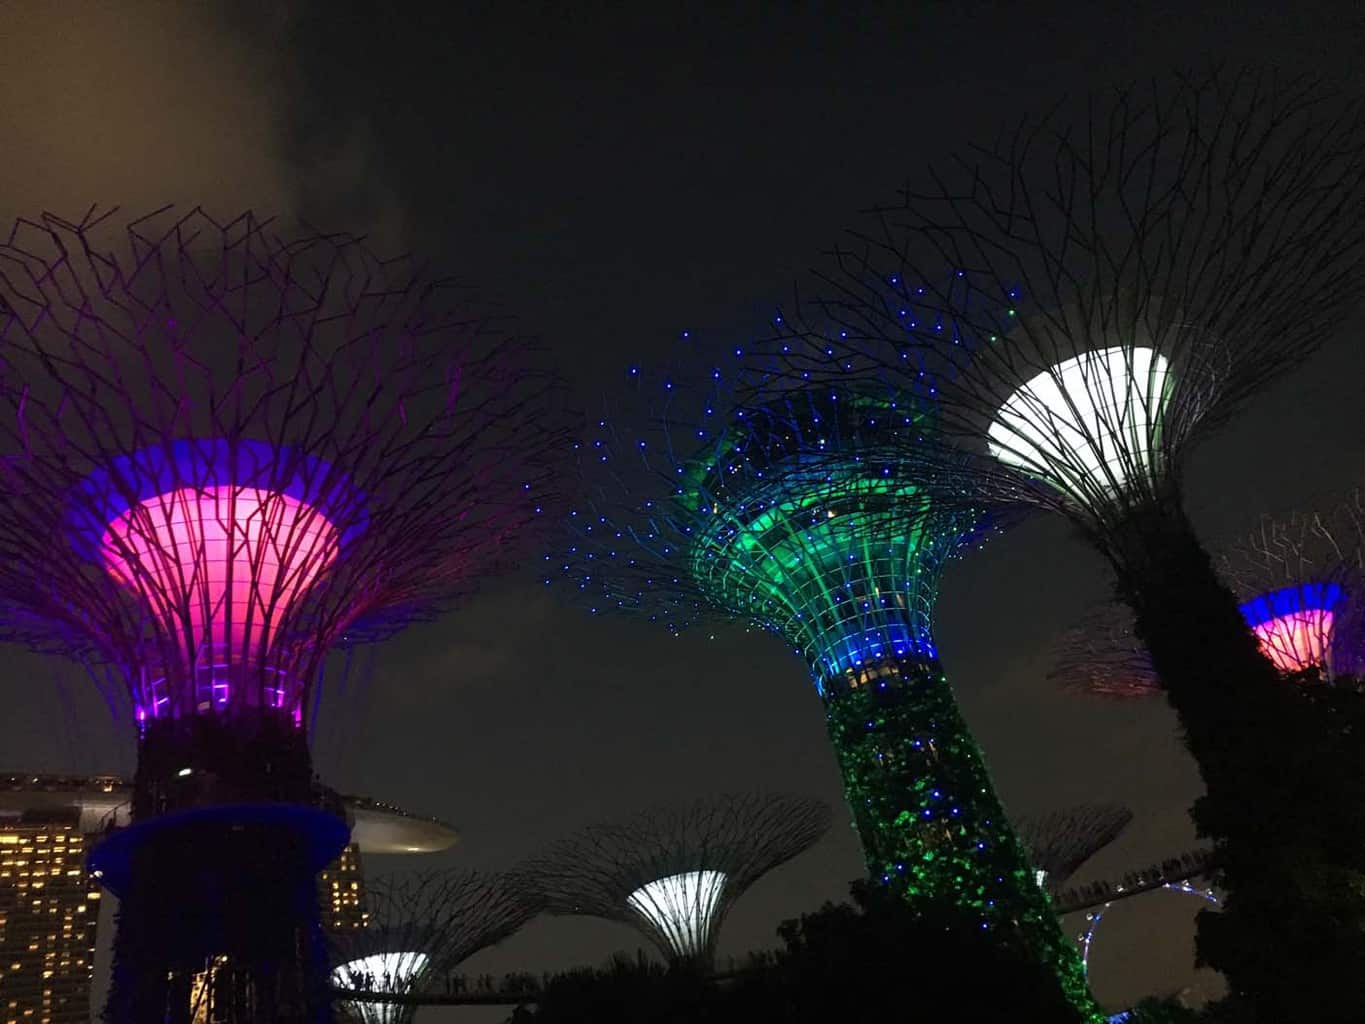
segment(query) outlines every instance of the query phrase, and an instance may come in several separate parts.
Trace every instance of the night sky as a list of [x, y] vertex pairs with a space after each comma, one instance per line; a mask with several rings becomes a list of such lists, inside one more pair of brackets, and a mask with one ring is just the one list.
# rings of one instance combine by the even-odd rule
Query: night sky
[[[369, 234], [384, 248], [413, 248], [502, 302], [547, 343], [585, 406], [595, 408], [626, 362], [670, 352], [680, 331], [746, 331], [865, 207], [891, 195], [903, 176], [1068, 95], [1207, 61], [1274, 64], [1350, 83], [1365, 46], [1365, 17], [1356, 3], [1194, 4], [964, 3], [746, 7], [747, 13], [649, 3], [627, 17], [605, 6], [458, 5], [432, 15], [330, 3], [210, 6], [124, 2], [117, 4], [0, 2], [0, 216], [51, 210], [75, 218], [92, 202], [141, 211], [173, 200], [231, 214], [244, 207]], [[450, 820], [464, 842], [421, 866], [504, 867], [570, 829], [654, 801], [730, 790], [781, 789], [821, 796], [838, 807], [835, 829], [816, 849], [762, 881], [736, 908], [722, 938], [721, 955], [774, 944], [778, 921], [842, 895], [861, 870], [818, 700], [802, 665], [778, 639], [733, 628], [673, 639], [641, 622], [590, 619], [537, 582], [534, 550], [522, 575], [500, 581], [441, 622], [416, 628], [357, 664], [346, 693], [331, 693], [315, 739], [319, 770], [330, 783]], [[1085, 800], [1121, 799], [1138, 815], [1127, 836], [1081, 871], [1078, 881], [1138, 866], [1195, 845], [1185, 813], [1198, 785], [1164, 705], [1083, 700], [1055, 693], [1045, 679], [1050, 641], [1108, 593], [1103, 565], [1058, 521], [1035, 519], [949, 571], [937, 633], [946, 668], [1012, 814], [1037, 813]], [[1304, 367], [1256, 400], [1236, 422], [1196, 451], [1187, 470], [1190, 512], [1211, 545], [1250, 529], [1259, 514], [1311, 506], [1365, 481], [1365, 448], [1358, 392], [1365, 366], [1359, 314]], [[132, 769], [132, 740], [73, 669], [8, 652], [0, 680], [0, 768], [79, 772]], [[1113, 910], [1091, 967], [1096, 994], [1110, 1006], [1192, 985], [1215, 992], [1217, 980], [1190, 967], [1194, 900], [1161, 894]], [[568, 918], [539, 922], [469, 966], [496, 972], [594, 962], [637, 939], [621, 926]], [[429, 1011], [427, 1021], [499, 1019], [489, 1011]], [[371, 874], [417, 865], [374, 857]]]

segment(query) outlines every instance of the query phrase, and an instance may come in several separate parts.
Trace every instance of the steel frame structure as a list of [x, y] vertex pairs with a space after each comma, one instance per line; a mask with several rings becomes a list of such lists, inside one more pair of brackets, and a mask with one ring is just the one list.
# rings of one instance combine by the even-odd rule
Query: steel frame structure
[[[1292, 513], [1283, 519], [1264, 515], [1254, 531], [1216, 554], [1217, 570], [1239, 600], [1239, 609], [1262, 651], [1280, 672], [1301, 681], [1356, 685], [1365, 673], [1365, 511], [1358, 492], [1319, 511]], [[1067, 691], [1114, 697], [1152, 697], [1162, 693], [1149, 653], [1137, 638], [1130, 612], [1115, 603], [1094, 610], [1053, 644], [1051, 678]]]
[[0, 245], [0, 489], [0, 636], [91, 662], [124, 694], [140, 733], [133, 825], [96, 850], [92, 863], [123, 901], [109, 1020], [189, 1020], [192, 999], [215, 1001], [217, 1020], [319, 1019], [326, 1014], [327, 983], [310, 877], [345, 843], [345, 824], [314, 788], [303, 713], [330, 649], [385, 637], [411, 620], [435, 614], [477, 581], [533, 523], [550, 494], [556, 382], [535, 365], [536, 347], [452, 282], [427, 277], [410, 259], [382, 260], [351, 235], [280, 236], [274, 224], [248, 213], [226, 221], [167, 209], [121, 224], [112, 209], [70, 221], [51, 215], [16, 221]]
[[[462, 870], [384, 877], [367, 885], [365, 904], [369, 917], [365, 927], [329, 935], [333, 979], [344, 1018], [362, 1024], [406, 1024], [412, 1020], [423, 997], [437, 993], [437, 986], [468, 958], [514, 934], [539, 913], [542, 907], [508, 876]], [[391, 1002], [345, 999], [349, 990], [371, 995], [397, 995], [404, 1000]]]
[[1021, 818], [1016, 827], [1036, 869], [1046, 874], [1043, 883], [1049, 892], [1055, 894], [1090, 858], [1119, 838], [1133, 819], [1132, 811], [1124, 805], [1113, 803], [1079, 805], [1038, 817]]
[[1320, 511], [1296, 512], [1284, 518], [1262, 517], [1257, 529], [1219, 554], [1216, 564], [1241, 603], [1241, 609], [1265, 653], [1282, 672], [1331, 682], [1341, 679], [1360, 679], [1365, 673], [1365, 506], [1358, 491]]
[[813, 846], [828, 829], [832, 815], [827, 805], [813, 799], [786, 795], [731, 794], [678, 805], [655, 805], [617, 823], [590, 825], [529, 861], [518, 873], [531, 899], [543, 899], [551, 913], [600, 917], [629, 924], [645, 935], [669, 963], [710, 971], [720, 930], [730, 908], [757, 879]]
[[1078, 1007], [1091, 1012], [1079, 962], [1060, 930], [996, 795], [983, 759], [960, 713], [939, 661], [932, 628], [939, 582], [949, 559], [982, 543], [992, 528], [980, 511], [965, 504], [935, 501], [929, 476], [935, 471], [904, 438], [931, 445], [936, 427], [932, 405], [904, 401], [874, 389], [791, 389], [761, 405], [742, 401], [753, 380], [724, 365], [692, 377], [630, 370], [643, 408], [597, 424], [577, 446], [587, 502], [570, 513], [571, 541], [547, 557], [551, 575], [576, 588], [591, 611], [640, 615], [677, 633], [710, 621], [739, 621], [779, 635], [806, 661], [825, 706], [827, 724], [871, 877], [917, 905], [943, 904], [969, 928], [1002, 928], [1056, 970]]

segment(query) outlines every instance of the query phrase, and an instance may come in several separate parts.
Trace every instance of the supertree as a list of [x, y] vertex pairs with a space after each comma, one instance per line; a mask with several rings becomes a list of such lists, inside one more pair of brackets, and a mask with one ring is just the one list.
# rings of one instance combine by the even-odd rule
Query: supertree
[[[1251, 534], [1221, 549], [1215, 557], [1216, 567], [1239, 601], [1238, 608], [1263, 653], [1281, 673], [1302, 683], [1358, 681], [1365, 671], [1365, 511], [1358, 493], [1321, 511], [1295, 512], [1282, 519], [1264, 516]], [[1137, 637], [1131, 613], [1123, 606], [1110, 603], [1094, 609], [1078, 626], [1066, 631], [1054, 645], [1051, 678], [1070, 691], [1120, 697], [1160, 696], [1161, 687], [1147, 650]]]
[[1135, 636], [1131, 612], [1125, 605], [1107, 601], [1093, 609], [1076, 625], [1064, 631], [1051, 646], [1048, 678], [1068, 693], [1120, 698], [1161, 696], [1162, 691], [1146, 648]]
[[[1234, 996], [1258, 1002], [1276, 1020], [1295, 1011], [1287, 962], [1236, 925], [1256, 878], [1288, 860], [1262, 856], [1267, 800], [1299, 810], [1289, 778], [1266, 763], [1264, 730], [1307, 710], [1282, 688], [1187, 519], [1182, 502], [1182, 470], [1190, 448], [1259, 390], [1303, 361], [1350, 311], [1365, 276], [1365, 128], [1361, 105], [1303, 78], [1214, 72], [1092, 98], [1076, 119], [1064, 107], [1002, 134], [869, 216], [827, 263], [813, 298], [784, 311], [785, 329], [778, 332], [781, 377], [810, 383], [874, 381], [909, 395], [932, 394], [942, 410], [943, 430], [966, 455], [946, 492], [979, 503], [1042, 508], [1063, 514], [1106, 557], [1208, 788], [1196, 814], [1204, 833], [1241, 851], [1219, 856], [1230, 894], [1226, 912], [1201, 927], [1201, 952], [1231, 974]], [[1324, 842], [1319, 855], [1338, 858], [1359, 843]], [[1247, 905], [1247, 921], [1272, 919]]]
[[1057, 892], [1085, 862], [1118, 838], [1132, 821], [1133, 815], [1130, 809], [1120, 804], [1106, 803], [1102, 804], [1084, 804], [1038, 817], [1020, 819], [1017, 828], [1039, 875], [1039, 882], [1051, 892]]
[[1329, 681], [1360, 678], [1365, 670], [1365, 510], [1358, 492], [1330, 508], [1313, 512], [1296, 512], [1281, 520], [1264, 516], [1255, 531], [1219, 554], [1217, 566], [1241, 602], [1240, 608], [1264, 653], [1281, 672], [1305, 679]]
[[910, 446], [893, 442], [900, 433], [929, 441], [935, 428], [932, 406], [905, 404], [871, 390], [792, 390], [762, 406], [741, 404], [746, 379], [714, 366], [704, 388], [631, 370], [647, 407], [625, 432], [605, 418], [579, 447], [588, 505], [572, 512], [573, 542], [550, 565], [580, 590], [593, 612], [637, 613], [679, 632], [696, 623], [728, 619], [753, 624], [782, 636], [806, 662], [816, 683], [871, 878], [918, 905], [949, 905], [966, 927], [996, 929], [1002, 943], [1019, 942], [1056, 972], [1077, 1005], [1092, 1013], [1078, 957], [1062, 932], [996, 797], [985, 765], [943, 674], [931, 630], [939, 580], [949, 558], [982, 540], [986, 527], [976, 510], [932, 501]]
[[[401, 1024], [412, 1020], [418, 1007], [417, 1001], [472, 955], [509, 937], [539, 913], [541, 906], [507, 876], [464, 870], [384, 877], [369, 885], [366, 895], [368, 922], [364, 928], [335, 933], [330, 939], [334, 985], [342, 992], [341, 1013], [346, 1019], [368, 1024]], [[396, 1002], [344, 1000], [344, 990], [406, 997], [411, 1001]]]
[[315, 786], [302, 713], [329, 649], [387, 635], [464, 591], [534, 523], [557, 440], [543, 406], [558, 387], [530, 363], [534, 347], [471, 306], [462, 288], [424, 276], [409, 260], [380, 260], [347, 234], [286, 239], [250, 212], [228, 221], [165, 210], [120, 226], [110, 211], [72, 222], [49, 215], [16, 221], [0, 249], [0, 592], [8, 639], [94, 658], [126, 688], [139, 743], [132, 826], [114, 834], [93, 853], [90, 865], [122, 902], [107, 1020], [279, 1021], [325, 1020], [328, 1012], [328, 972], [318, 926], [313, 877], [346, 843], [346, 823]]
[[763, 875], [813, 846], [827, 832], [831, 816], [828, 806], [814, 799], [782, 795], [725, 795], [684, 804], [653, 806], [617, 823], [590, 825], [529, 861], [518, 874], [531, 899], [543, 899], [550, 913], [593, 916], [625, 922], [643, 932], [669, 962], [710, 970], [722, 923], [731, 906]]

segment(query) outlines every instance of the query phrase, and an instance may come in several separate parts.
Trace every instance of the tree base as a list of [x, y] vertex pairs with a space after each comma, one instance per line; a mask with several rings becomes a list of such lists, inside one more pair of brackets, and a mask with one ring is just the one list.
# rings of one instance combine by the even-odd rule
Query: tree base
[[345, 847], [349, 831], [338, 807], [316, 806], [309, 754], [302, 731], [281, 716], [231, 719], [208, 717], [149, 723], [142, 739], [134, 797], [134, 825], [111, 835], [92, 851], [90, 866], [120, 898], [111, 989], [103, 1019], [110, 1024], [323, 1024], [331, 1015], [329, 966], [317, 907], [316, 874]]

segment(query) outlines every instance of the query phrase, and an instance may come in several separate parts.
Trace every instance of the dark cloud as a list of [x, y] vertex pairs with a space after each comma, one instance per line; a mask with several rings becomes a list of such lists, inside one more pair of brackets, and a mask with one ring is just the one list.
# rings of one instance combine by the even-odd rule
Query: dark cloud
[[23, 0], [0, 9], [0, 68], [4, 69], [3, 101], [0, 105], [0, 211], [7, 217], [46, 209], [74, 217], [94, 203], [144, 210], [170, 202], [205, 205], [230, 212], [250, 206], [262, 211], [282, 211], [289, 207], [290, 189], [278, 148], [278, 99], [270, 90], [271, 63], [263, 52], [235, 43], [207, 5], [139, 0], [115, 4], [80, 2], [53, 4]]

